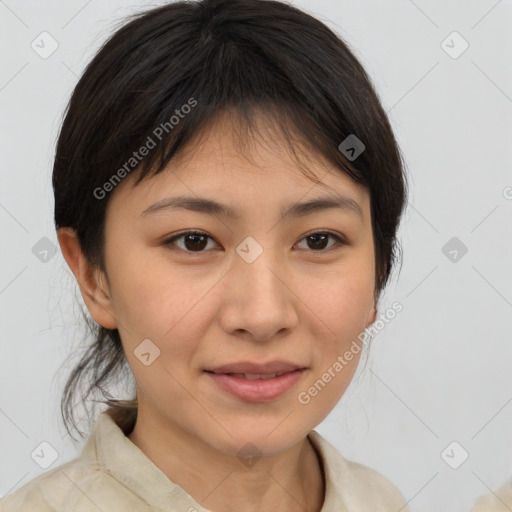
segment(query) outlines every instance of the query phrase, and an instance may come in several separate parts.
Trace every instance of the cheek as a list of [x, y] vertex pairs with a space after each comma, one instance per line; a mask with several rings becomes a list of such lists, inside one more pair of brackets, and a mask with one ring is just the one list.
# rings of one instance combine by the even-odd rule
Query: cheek
[[343, 278], [333, 278], [325, 281], [326, 285], [322, 289], [318, 287], [307, 295], [307, 304], [311, 321], [314, 343], [312, 347], [314, 372], [300, 390], [297, 398], [300, 404], [306, 404], [309, 412], [313, 414], [316, 422], [322, 421], [326, 413], [335, 406], [348, 387], [356, 371], [363, 347], [360, 335], [365, 329], [369, 312], [373, 304], [373, 274], [364, 272], [360, 274], [355, 272]]
[[209, 318], [206, 308], [208, 301], [208, 291], [215, 285], [215, 280], [210, 277], [211, 282], [206, 279], [197, 279], [185, 271], [173, 270], [169, 264], [163, 264], [156, 259], [150, 261], [147, 255], [143, 258], [131, 257], [118, 265], [113, 273], [112, 285], [116, 292], [114, 297], [116, 315], [124, 344], [128, 347], [133, 348], [146, 338], [151, 339], [166, 352], [183, 353], [185, 347], [193, 348], [191, 341], [200, 339], [199, 334], [207, 323]]
[[301, 296], [315, 326], [316, 336], [320, 339], [324, 339], [337, 348], [352, 341], [366, 326], [369, 314], [373, 305], [374, 283], [374, 274], [370, 266], [358, 266], [346, 272], [341, 270], [311, 282], [311, 278], [303, 283]]

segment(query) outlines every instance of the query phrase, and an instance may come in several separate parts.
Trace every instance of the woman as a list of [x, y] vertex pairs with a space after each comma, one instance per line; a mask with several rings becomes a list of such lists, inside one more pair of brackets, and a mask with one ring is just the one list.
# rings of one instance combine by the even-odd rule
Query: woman
[[128, 368], [135, 378], [136, 396], [127, 401], [108, 399], [79, 458], [39, 476], [0, 502], [2, 511], [41, 510], [204, 511], [267, 510], [320, 512], [407, 510], [404, 498], [391, 482], [372, 469], [345, 459], [314, 430], [339, 401], [356, 370], [366, 329], [375, 319], [379, 295], [387, 282], [396, 254], [396, 232], [405, 201], [405, 179], [401, 155], [388, 121], [367, 74], [344, 42], [322, 23], [288, 4], [265, 0], [206, 0], [172, 3], [138, 15], [113, 35], [90, 63], [72, 95], [58, 141], [53, 174], [56, 225], [61, 250], [80, 287], [85, 304], [97, 326], [96, 339], [68, 381], [62, 401], [64, 421], [76, 428], [71, 404], [79, 383], [90, 374], [91, 384], [84, 399]]

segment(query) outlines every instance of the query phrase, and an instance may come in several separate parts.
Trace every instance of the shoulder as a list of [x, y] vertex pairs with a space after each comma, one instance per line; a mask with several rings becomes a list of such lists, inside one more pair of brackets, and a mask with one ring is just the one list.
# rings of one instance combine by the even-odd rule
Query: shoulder
[[[361, 499], [376, 508], [372, 509], [385, 512], [392, 511], [401, 510], [401, 512], [408, 512], [405, 498], [394, 484], [380, 473], [374, 469], [359, 463], [345, 459], [343, 459], [345, 468], [353, 487], [359, 489]], [[342, 457], [338, 454], [341, 459]]]
[[91, 473], [91, 469], [87, 468], [76, 459], [75, 460], [46, 472], [38, 476], [25, 484], [15, 492], [6, 496], [0, 500], [0, 512], [9, 512], [31, 510], [42, 512], [60, 510], [63, 503], [72, 491], [73, 481], [82, 482], [84, 478]]
[[[379, 472], [367, 466], [345, 458], [324, 438], [314, 430], [308, 435], [315, 447], [319, 452], [323, 462], [327, 487], [326, 492], [326, 500], [334, 499], [327, 494], [337, 495], [348, 511], [371, 510], [375, 512], [395, 512], [399, 510], [403, 512], [408, 512], [406, 501], [396, 486]], [[324, 512], [330, 512], [329, 508]]]
[[105, 460], [105, 451], [108, 446], [116, 460], [126, 452], [127, 443], [124, 434], [107, 414], [101, 414], [96, 423], [79, 456], [67, 463], [61, 465], [38, 476], [7, 496], [0, 500], [0, 512], [86, 512], [102, 510], [111, 510], [113, 504], [124, 512], [150, 510], [145, 502], [133, 491], [132, 486], [124, 481], [123, 474], [112, 469], [112, 464]]
[[508, 512], [511, 510], [512, 502], [512, 483], [504, 485], [494, 494], [488, 494], [480, 497], [471, 510], [471, 512]]
[[[27, 483], [13, 493], [6, 496], [0, 500], [0, 512], [89, 512], [101, 510], [108, 510], [113, 503], [122, 507], [124, 511], [135, 510], [146, 510], [135, 495], [97, 463], [83, 460], [79, 458], [40, 475]], [[135, 504], [142, 505], [138, 508], [133, 508]]]

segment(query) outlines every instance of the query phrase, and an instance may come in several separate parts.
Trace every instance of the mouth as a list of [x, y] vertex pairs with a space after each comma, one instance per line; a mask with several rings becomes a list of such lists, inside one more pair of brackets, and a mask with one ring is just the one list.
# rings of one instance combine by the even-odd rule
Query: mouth
[[247, 402], [263, 402], [276, 399], [297, 385], [306, 369], [308, 368], [290, 363], [277, 362], [264, 365], [258, 365], [250, 363], [242, 363], [204, 370], [204, 372], [216, 385], [223, 392]]
[[267, 376], [281, 375], [298, 369], [305, 368], [305, 366], [291, 362], [280, 360], [276, 360], [265, 363], [259, 363], [247, 361], [232, 363], [210, 368], [206, 368], [205, 371], [221, 374], [260, 375]]
[[242, 373], [226, 373], [208, 372], [210, 373], [214, 373], [218, 375], [228, 375], [236, 378], [250, 380], [256, 380], [260, 379], [263, 380], [272, 379], [278, 377], [290, 372], [273, 373], [269, 374], [264, 374]]

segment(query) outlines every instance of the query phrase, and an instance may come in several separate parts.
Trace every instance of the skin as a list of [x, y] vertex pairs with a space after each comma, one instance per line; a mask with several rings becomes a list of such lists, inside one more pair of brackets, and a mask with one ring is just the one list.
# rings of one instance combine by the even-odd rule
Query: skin
[[[183, 487], [201, 506], [221, 512], [244, 511], [320, 512], [325, 494], [321, 462], [306, 435], [328, 415], [347, 388], [358, 365], [358, 354], [306, 406], [298, 401], [299, 392], [307, 390], [346, 351], [361, 332], [375, 320], [375, 258], [368, 191], [318, 155], [304, 150], [310, 168], [323, 182], [317, 185], [303, 175], [278, 134], [263, 126], [264, 139], [255, 139], [250, 160], [240, 153], [227, 116], [220, 116], [203, 138], [190, 145], [193, 149], [172, 160], [165, 171], [134, 186], [130, 175], [110, 194], [105, 227], [105, 273], [91, 266], [82, 253], [73, 229], [59, 228], [58, 236], [63, 254], [78, 282], [85, 302], [94, 320], [106, 328], [119, 329], [126, 356], [136, 381], [139, 410], [135, 428], [128, 437], [174, 482]], [[279, 359], [307, 366], [297, 385], [278, 398], [260, 403], [247, 402], [224, 392], [203, 370], [207, 367], [243, 361], [266, 362]], [[181, 195], [206, 197], [238, 209], [239, 219], [180, 209], [140, 214], [159, 200]], [[359, 205], [361, 214], [346, 208], [326, 209], [298, 217], [280, 217], [281, 207], [315, 198], [347, 196]], [[160, 355], [147, 367], [133, 353], [142, 340], [149, 338], [161, 350]], [[248, 263], [235, 252], [238, 245], [250, 235], [264, 250], [254, 262]], [[195, 245], [183, 237], [168, 245], [164, 242], [182, 230], [199, 230], [211, 236], [194, 252]], [[249, 442], [263, 455], [252, 467], [245, 466], [236, 453]], [[323, 244], [306, 237], [325, 230], [334, 231], [350, 243], [342, 244], [331, 237]]]

